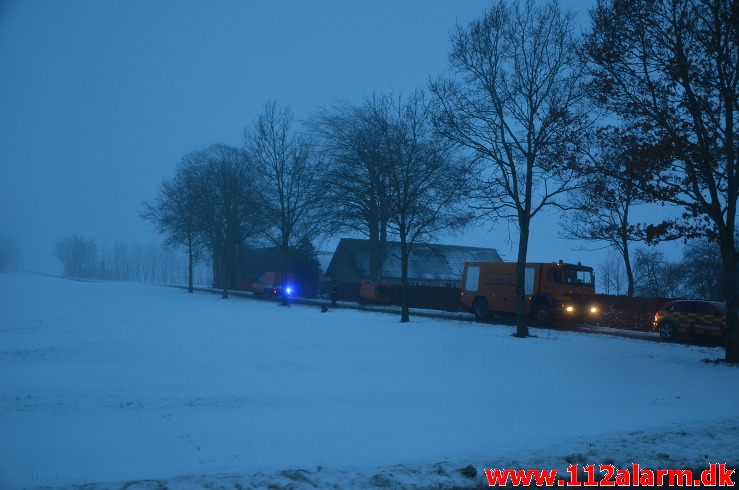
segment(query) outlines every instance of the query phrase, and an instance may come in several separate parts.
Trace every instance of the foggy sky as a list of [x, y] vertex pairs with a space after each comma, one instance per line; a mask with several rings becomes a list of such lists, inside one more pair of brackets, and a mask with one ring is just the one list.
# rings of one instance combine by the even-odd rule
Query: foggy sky
[[[148, 242], [159, 238], [148, 223], [137, 217], [143, 201], [153, 199], [162, 180], [171, 176], [181, 155], [217, 142], [241, 147], [243, 128], [251, 123], [269, 99], [291, 107], [297, 119], [304, 119], [316, 108], [340, 100], [355, 102], [374, 91], [406, 92], [426, 84], [428, 77], [446, 70], [450, 29], [482, 14], [489, 2], [481, 0], [249, 1], [82, 1], [46, 2], [29, 0], [6, 3], [0, 12], [0, 231], [11, 235], [22, 250], [22, 267], [58, 273], [61, 265], [50, 255], [55, 241], [75, 233], [101, 241]], [[570, 260], [595, 261], [584, 254], [572, 252], [573, 243], [556, 239], [557, 218], [535, 219], [529, 257], [531, 261]], [[515, 260], [515, 244], [508, 243], [506, 226], [501, 224], [491, 233], [481, 229], [443, 242], [497, 248], [510, 260]], [[579, 11], [584, 20], [590, 0], [562, 3]]]

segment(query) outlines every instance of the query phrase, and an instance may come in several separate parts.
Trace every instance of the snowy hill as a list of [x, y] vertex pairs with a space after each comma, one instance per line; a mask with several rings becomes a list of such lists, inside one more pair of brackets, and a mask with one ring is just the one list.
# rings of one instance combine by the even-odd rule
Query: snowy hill
[[[706, 469], [711, 462], [736, 467], [739, 444], [739, 368], [703, 361], [722, 358], [722, 349], [640, 341], [609, 336], [533, 329], [536, 338], [511, 338], [513, 327], [424, 318], [400, 325], [397, 316], [340, 308], [322, 314], [316, 306], [278, 307], [276, 303], [202, 293], [188, 294], [181, 289], [121, 283], [79, 282], [24, 273], [0, 274], [0, 489], [93, 485], [88, 488], [150, 488], [161, 484], [168, 488], [367, 488], [375, 486], [417, 488], [486, 487], [484, 469], [564, 469], [571, 464], [612, 464], [618, 468], [637, 463], [643, 468]], [[458, 470], [471, 464], [477, 476], [466, 476]]]

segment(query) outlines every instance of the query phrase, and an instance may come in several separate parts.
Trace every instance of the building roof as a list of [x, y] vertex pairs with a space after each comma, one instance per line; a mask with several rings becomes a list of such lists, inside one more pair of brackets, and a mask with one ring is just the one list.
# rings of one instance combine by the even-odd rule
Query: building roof
[[[417, 243], [413, 245], [408, 268], [408, 279], [416, 281], [424, 280], [449, 281], [459, 281], [462, 276], [464, 262], [502, 262], [501, 258], [495, 249], [452, 245]], [[338, 267], [336, 260], [348, 260], [357, 277], [365, 279], [370, 279], [370, 253], [369, 240], [342, 238], [339, 243], [326, 272], [331, 277], [333, 267]], [[382, 275], [385, 280], [401, 278], [400, 242], [387, 242], [387, 252]]]

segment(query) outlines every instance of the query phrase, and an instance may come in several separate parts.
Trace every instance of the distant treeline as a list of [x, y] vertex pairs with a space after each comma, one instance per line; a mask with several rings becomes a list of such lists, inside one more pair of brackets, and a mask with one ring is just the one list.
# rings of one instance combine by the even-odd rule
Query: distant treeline
[[[130, 244], [120, 240], [112, 243], [100, 242], [77, 235], [73, 235], [56, 242], [53, 255], [63, 263], [63, 276], [90, 279], [170, 284], [188, 284], [188, 259], [183, 253], [170, 251], [157, 242]], [[197, 284], [210, 285], [212, 280], [210, 264], [198, 263], [194, 270], [194, 279]]]
[[[691, 298], [724, 301], [724, 279], [721, 252], [717, 243], [706, 240], [694, 240], [685, 245], [680, 260], [670, 260], [659, 250], [652, 248], [639, 248], [634, 251], [633, 272], [634, 296], [645, 298]], [[596, 268], [599, 292], [609, 295], [626, 295], [628, 288], [628, 282], [622, 260], [613, 252]]]

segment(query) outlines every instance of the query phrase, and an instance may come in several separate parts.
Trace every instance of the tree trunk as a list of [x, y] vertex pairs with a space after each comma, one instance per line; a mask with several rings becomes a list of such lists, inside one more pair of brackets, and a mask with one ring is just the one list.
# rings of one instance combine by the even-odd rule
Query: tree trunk
[[630, 299], [634, 296], [634, 279], [629, 250], [628, 245], [628, 240], [624, 239], [622, 243], [623, 258], [625, 270], [627, 277], [627, 295]]
[[214, 276], [214, 283], [216, 287], [222, 290], [222, 299], [229, 299], [229, 276], [230, 278], [229, 270], [230, 266], [228, 245], [227, 240], [225, 240], [219, 244], [217, 248], [217, 254], [214, 258], [214, 272], [217, 272], [217, 277]]
[[721, 236], [721, 249], [723, 268], [724, 290], [724, 298], [726, 305], [725, 353], [725, 361], [735, 363], [739, 362], [739, 321], [737, 313], [739, 306], [736, 287], [737, 275], [737, 255], [732, 237], [728, 236]]
[[212, 287], [217, 288], [221, 287], [220, 276], [220, 264], [219, 266], [220, 259], [220, 255], [213, 252], [211, 261], [212, 277]]
[[[739, 305], [739, 299], [737, 295], [737, 267], [738, 259], [736, 247], [736, 230], [737, 194], [739, 193], [736, 170], [737, 166], [736, 141], [734, 112], [727, 109], [725, 113], [725, 142], [723, 146], [726, 150], [728, 184], [726, 218], [726, 227], [720, 237], [726, 308], [727, 312], [725, 338], [725, 361], [734, 363], [739, 362], [739, 320], [737, 312]], [[737, 107], [737, 91], [728, 89], [722, 92], [726, 107]], [[733, 19], [736, 20], [736, 11]]]
[[194, 259], [193, 256], [193, 251], [192, 238], [188, 238], [188, 293], [194, 293], [193, 280], [193, 263]]
[[409, 260], [408, 245], [406, 241], [405, 234], [401, 232], [400, 236], [401, 240], [401, 319], [401, 323], [409, 322], [409, 316], [408, 293], [407, 289], [408, 287], [408, 264]]
[[370, 260], [370, 280], [377, 282], [379, 282], [379, 268], [378, 251], [380, 247], [379, 242], [379, 232], [378, 227], [371, 225], [369, 227], [369, 234], [368, 239], [370, 251], [369, 250]]
[[220, 276], [222, 283], [222, 299], [229, 299], [228, 282], [229, 275], [228, 272], [229, 267], [228, 254], [226, 247], [225, 247], [221, 254], [220, 261], [221, 267]]
[[282, 285], [281, 289], [282, 293], [282, 297], [281, 306], [289, 306], [288, 296], [287, 291], [288, 270], [289, 248], [288, 240], [284, 237], [281, 245], [282, 251]]
[[383, 280], [384, 272], [384, 265], [386, 257], [387, 245], [387, 223], [383, 222], [381, 225], [379, 235], [378, 260], [378, 278], [377, 280], [381, 282]]
[[376, 282], [382, 282], [384, 260], [385, 258], [385, 250], [387, 239], [387, 232], [383, 225], [378, 222], [376, 226], [374, 225], [370, 227], [369, 232], [370, 262], [370, 280]]
[[525, 274], [527, 255], [529, 232], [529, 219], [519, 219], [519, 226], [520, 228], [518, 253], [516, 271], [516, 296], [517, 328], [514, 337], [524, 338], [529, 336], [527, 321], [526, 306], [525, 283]]

